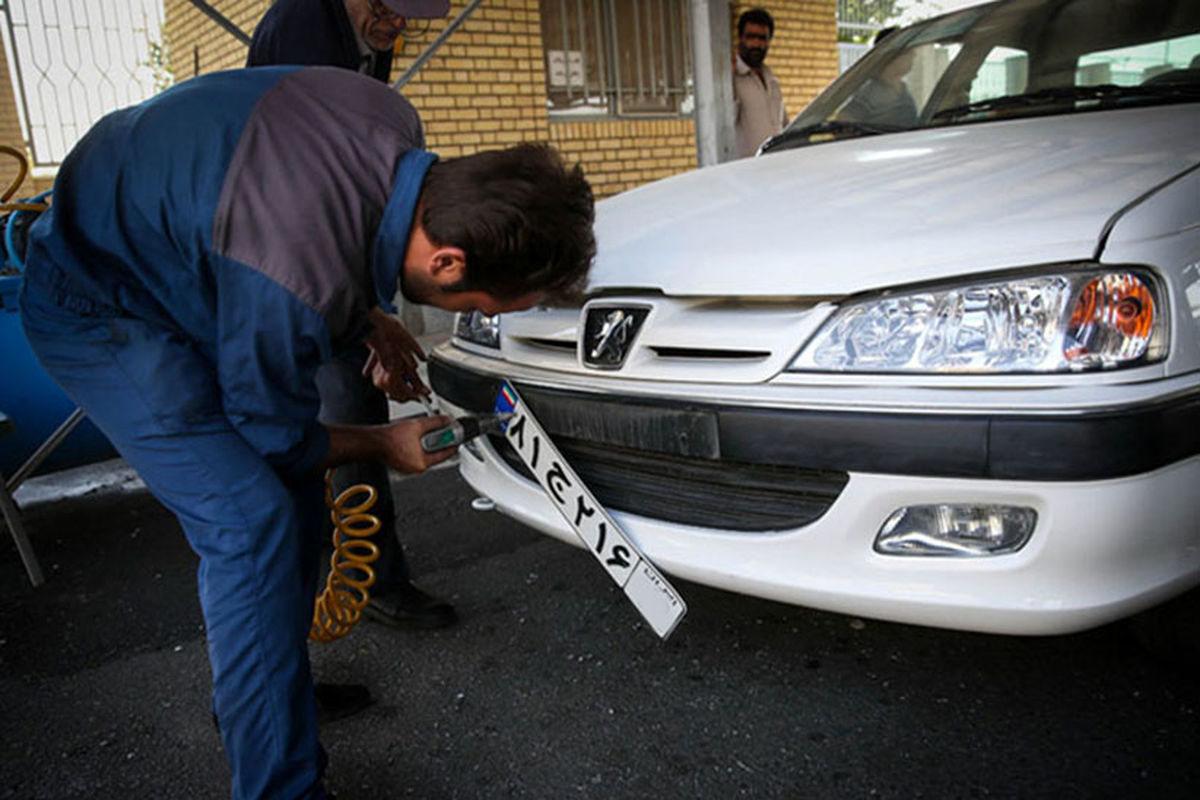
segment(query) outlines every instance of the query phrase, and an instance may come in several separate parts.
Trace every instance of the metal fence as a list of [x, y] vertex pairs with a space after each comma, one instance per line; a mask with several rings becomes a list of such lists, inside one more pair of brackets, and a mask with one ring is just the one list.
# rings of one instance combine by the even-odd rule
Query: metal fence
[[23, 130], [36, 167], [56, 167], [87, 129], [106, 112], [145, 100], [169, 82], [160, 38], [164, 17], [163, 0], [0, 0], [3, 22], [2, 28]]
[[838, 42], [839, 74], [845, 71], [870, 50], [871, 45], [858, 43], [846, 42]]
[[877, 31], [885, 26], [877, 19], [878, 13], [871, 3], [858, 2], [854, 0], [837, 0], [837, 18], [839, 33], [839, 39], [844, 40], [849, 38], [868, 43]]

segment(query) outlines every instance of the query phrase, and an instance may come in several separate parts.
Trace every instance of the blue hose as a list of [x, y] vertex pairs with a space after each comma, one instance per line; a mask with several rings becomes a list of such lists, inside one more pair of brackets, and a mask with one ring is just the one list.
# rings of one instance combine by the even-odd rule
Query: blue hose
[[[4, 233], [5, 250], [9, 261], [14, 268], [20, 272], [24, 271], [24, 261], [23, 254], [19, 253], [14, 238], [15, 223], [19, 215], [32, 212], [17, 210], [8, 215]], [[41, 202], [53, 192], [48, 190], [22, 202], [34, 203]]]

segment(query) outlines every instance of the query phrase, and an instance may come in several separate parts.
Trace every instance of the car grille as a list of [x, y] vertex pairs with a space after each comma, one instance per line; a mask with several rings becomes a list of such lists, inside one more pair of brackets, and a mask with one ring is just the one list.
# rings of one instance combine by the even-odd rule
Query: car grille
[[[571, 466], [604, 507], [663, 521], [732, 531], [763, 532], [794, 529], [815, 521], [833, 504], [848, 481], [848, 471], [722, 455], [716, 410], [696, 403], [641, 403], [606, 395], [585, 396], [517, 383], [520, 396]], [[430, 382], [438, 394], [459, 407], [475, 413], [491, 411], [501, 379], [469, 372], [434, 356], [429, 365]], [[529, 481], [537, 481], [504, 436], [490, 436], [491, 444], [501, 458]]]
[[[601, 504], [608, 508], [664, 521], [733, 531], [762, 532], [798, 528], [819, 518], [837, 498], [849, 477], [843, 472], [770, 465], [732, 463], [639, 450], [551, 435], [557, 448]], [[488, 438], [497, 452], [510, 466], [532, 482], [536, 479], [507, 440], [497, 434]]]

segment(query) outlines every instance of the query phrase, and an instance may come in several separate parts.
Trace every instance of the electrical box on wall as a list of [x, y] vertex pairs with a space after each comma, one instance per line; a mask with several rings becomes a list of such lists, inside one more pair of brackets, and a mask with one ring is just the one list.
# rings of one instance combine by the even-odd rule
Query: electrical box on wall
[[558, 88], [570, 87], [575, 88], [582, 88], [585, 84], [585, 77], [582, 51], [574, 50], [547, 50], [548, 79], [550, 86]]

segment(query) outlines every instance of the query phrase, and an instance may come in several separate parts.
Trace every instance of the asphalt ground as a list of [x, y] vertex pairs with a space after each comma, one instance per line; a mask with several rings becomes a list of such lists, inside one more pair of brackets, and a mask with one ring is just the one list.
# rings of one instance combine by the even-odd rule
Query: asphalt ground
[[[860, 798], [1192, 798], [1200, 796], [1200, 690], [1194, 673], [1150, 659], [1135, 647], [1121, 624], [1057, 639], [1000, 637], [881, 623], [777, 604], [677, 581], [690, 612], [666, 643], [656, 637], [588, 554], [533, 532], [501, 515], [470, 510], [473, 494], [452, 469], [396, 483], [406, 545], [418, 583], [457, 604], [460, 624], [437, 632], [401, 632], [366, 622], [340, 643], [311, 646], [315, 672], [321, 680], [368, 683], [378, 701], [371, 709], [322, 730], [331, 761], [328, 783], [340, 798]], [[0, 694], [4, 706], [0, 757], [0, 798], [218, 798], [227, 796], [227, 768], [209, 713], [210, 678], [195, 590], [195, 560], [170, 514], [143, 490], [125, 487], [28, 505], [24, 517], [49, 580], [31, 589], [10, 541], [0, 542]]]

